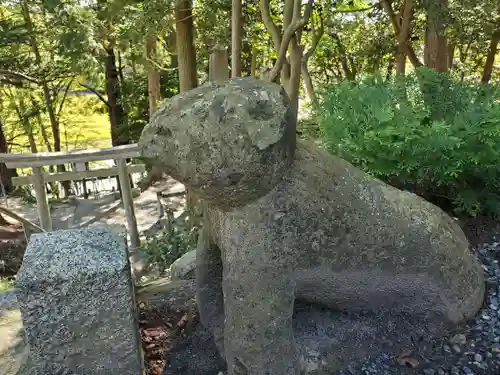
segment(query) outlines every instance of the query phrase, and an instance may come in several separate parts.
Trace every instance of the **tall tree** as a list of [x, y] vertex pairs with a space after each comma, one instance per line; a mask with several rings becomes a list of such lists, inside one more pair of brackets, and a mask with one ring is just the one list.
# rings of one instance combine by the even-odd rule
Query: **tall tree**
[[[392, 2], [389, 0], [381, 0], [382, 6], [387, 14], [392, 25], [396, 36], [399, 41], [405, 40], [404, 36], [405, 32], [402, 33], [401, 26], [402, 26], [392, 6]], [[417, 56], [413, 47], [410, 42], [405, 42], [407, 43], [399, 44], [399, 50], [405, 50], [405, 56], [407, 56], [411, 63], [415, 68], [422, 66], [422, 63]], [[411, 18], [407, 17], [408, 27], [410, 27]], [[407, 7], [407, 11], [412, 8]]]
[[426, 66], [434, 69], [439, 72], [447, 72], [449, 67], [448, 58], [448, 41], [445, 32], [447, 25], [449, 15], [448, 6], [448, 0], [425, 0], [424, 5], [426, 12], [427, 21], [424, 42], [424, 61]]
[[500, 41], [500, 26], [499, 29], [495, 30], [492, 36], [489, 48], [487, 54], [486, 60], [483, 71], [481, 81], [483, 83], [489, 83], [492, 75], [495, 59], [498, 49], [498, 45]]
[[176, 0], [175, 11], [176, 33], [176, 42], [178, 65], [180, 90], [182, 93], [198, 86], [196, 51], [194, 43], [194, 27], [192, 7], [192, 0]]
[[108, 111], [111, 128], [111, 137], [113, 146], [128, 144], [130, 139], [126, 113], [121, 100], [122, 95], [121, 90], [121, 84], [119, 78], [119, 74], [116, 62], [114, 43], [110, 42], [106, 47], [105, 67], [106, 87], [107, 101]]
[[299, 91], [302, 65], [303, 47], [301, 46], [296, 33], [300, 30], [307, 24], [309, 20], [307, 16], [313, 12], [308, 9], [313, 7], [314, 0], [309, 0], [303, 16], [302, 4], [300, 0], [286, 0], [283, 9], [283, 27], [281, 28], [273, 19], [271, 12], [271, 7], [270, 0], [260, 0], [260, 7], [262, 19], [264, 24], [271, 35], [277, 57], [277, 60], [269, 74], [268, 80], [275, 81], [279, 78], [290, 99], [292, 108], [295, 114], [298, 114]]
[[242, 37], [243, 28], [242, 15], [242, 0], [232, 0], [232, 22], [231, 55], [231, 76], [236, 77], [241, 76], [241, 67]]
[[151, 32], [146, 41], [145, 54], [147, 62], [146, 62], [148, 69], [148, 90], [149, 110], [150, 118], [156, 110], [156, 109], [161, 98], [160, 93], [160, 73], [155, 65], [157, 48], [157, 37], [155, 32]]
[[396, 68], [396, 75], [404, 75], [406, 66], [407, 51], [409, 50], [408, 45], [408, 40], [410, 36], [411, 30], [411, 25], [413, 14], [413, 0], [404, 0], [403, 4], [403, 8], [401, 22], [400, 31], [398, 37], [398, 52]]
[[[5, 193], [11, 193], [13, 190], [12, 177], [16, 176], [16, 171], [6, 167], [5, 163], [0, 163], [0, 178], [1, 182], [5, 189]], [[5, 136], [3, 123], [0, 118], [0, 153], [9, 153], [8, 147], [7, 140]]]
[[[309, 71], [309, 61], [314, 54], [324, 34], [325, 29], [322, 9], [318, 7], [315, 15], [313, 11], [315, 7], [307, 7], [305, 11], [304, 17], [311, 20], [311, 42], [309, 47], [303, 54], [301, 64], [301, 73], [307, 95], [310, 101], [314, 101], [315, 97], [314, 90], [314, 86], [311, 75]], [[303, 33], [300, 30], [298, 33], [299, 43], [303, 42], [302, 37]]]

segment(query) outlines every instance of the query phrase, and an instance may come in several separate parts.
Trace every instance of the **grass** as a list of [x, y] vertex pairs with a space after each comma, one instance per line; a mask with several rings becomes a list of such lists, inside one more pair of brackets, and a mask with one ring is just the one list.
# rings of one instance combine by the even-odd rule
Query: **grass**
[[68, 98], [68, 102], [61, 116], [61, 137], [63, 142], [68, 150], [79, 148], [96, 148], [111, 147], [111, 141], [110, 126], [108, 116], [103, 110], [102, 104], [97, 98], [90, 96], [74, 97]]
[[[95, 95], [86, 95], [84, 96], [73, 96], [67, 97], [59, 118], [60, 124], [61, 151], [68, 151], [78, 149], [86, 149], [111, 147], [110, 125], [107, 110], [102, 102]], [[0, 110], [0, 118], [3, 122], [3, 129], [7, 139], [11, 146], [11, 153], [29, 153], [30, 149], [27, 135], [16, 112], [16, 106], [24, 105], [27, 113], [32, 109], [24, 99], [22, 89], [15, 89], [19, 91], [14, 96], [6, 97], [6, 104]], [[30, 119], [38, 152], [47, 152], [48, 150], [42, 136], [41, 127], [37, 117], [33, 115]], [[46, 113], [41, 113], [42, 123], [53, 146], [53, 141], [50, 121]], [[30, 169], [18, 170], [21, 174], [31, 174]], [[93, 162], [92, 166], [100, 162]], [[40, 103], [41, 98], [37, 98]]]
[[0, 292], [4, 292], [13, 289], [13, 286], [12, 282], [6, 279], [2, 278], [0, 278]]
[[[60, 125], [61, 147], [62, 151], [67, 151], [77, 149], [111, 147], [110, 125], [107, 113], [103, 103], [96, 97], [92, 95], [74, 96], [67, 98], [60, 115]], [[22, 99], [8, 98], [0, 113], [0, 117], [3, 121], [6, 139], [12, 142], [11, 153], [29, 153], [30, 149], [27, 135], [15, 110], [15, 105], [19, 106]], [[42, 136], [41, 127], [36, 116], [31, 116], [30, 122], [39, 153], [48, 151]], [[53, 142], [50, 122], [47, 113], [42, 113], [41, 118], [51, 143]], [[24, 103], [27, 112], [33, 108]]]

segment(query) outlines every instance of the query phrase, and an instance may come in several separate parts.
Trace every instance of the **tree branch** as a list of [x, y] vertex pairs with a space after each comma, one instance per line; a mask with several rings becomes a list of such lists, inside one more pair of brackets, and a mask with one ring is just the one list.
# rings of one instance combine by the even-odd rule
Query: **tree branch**
[[60, 103], [59, 102], [59, 107], [57, 111], [57, 117], [59, 117], [68, 94], [69, 88], [72, 83], [74, 79], [74, 78], [70, 80], [66, 86], [63, 96]]
[[5, 78], [1, 78], [0, 76], [0, 83], [1, 83], [18, 87], [21, 87], [21, 89], [24, 85], [22, 81], [13, 81]]
[[[20, 81], [21, 81], [25, 80], [36, 84], [40, 83], [35, 79], [23, 73], [11, 71], [9, 70], [0, 69], [0, 76], [10, 77], [10, 79], [15, 78], [16, 78]], [[14, 82], [9, 80], [8, 80], [10, 82]]]
[[293, 23], [294, 19], [294, 15], [296, 3], [295, 0], [283, 0], [283, 32]]
[[402, 22], [399, 35], [399, 42], [402, 43], [406, 43], [409, 37], [410, 30], [411, 26], [411, 21], [413, 14], [413, 0], [405, 0], [403, 5]]
[[279, 74], [282, 68], [286, 61], [286, 54], [290, 42], [295, 35], [295, 32], [299, 29], [305, 26], [307, 22], [305, 19], [299, 19], [292, 22], [290, 26], [285, 30], [281, 43], [278, 54], [278, 58], [276, 62], [269, 75], [269, 79], [271, 82], [275, 81]]
[[[401, 29], [391, 4], [389, 0], [381, 0], [381, 4], [386, 11], [393, 26], [396, 35], [399, 39], [399, 34], [401, 33]], [[409, 43], [406, 43], [406, 51], [409, 59], [414, 67], [419, 67], [423, 65], [416, 55], [415, 51]]]
[[[294, 0], [294, 5], [292, 17], [292, 24], [294, 19], [295, 20], [302, 18], [301, 6], [302, 8], [302, 0]], [[311, 7], [313, 2], [314, 4], [314, 0], [309, 0], [307, 4], [311, 3]], [[304, 17], [304, 18], [306, 21], [307, 22], [309, 20]]]
[[338, 34], [334, 34], [332, 37], [336, 40], [340, 54], [341, 65], [348, 80], [352, 80], [355, 78], [353, 74], [353, 70], [350, 69], [349, 65], [349, 61], [353, 62], [352, 61], [352, 58], [350, 61], [347, 55], [346, 50]]
[[303, 58], [303, 62], [307, 63], [307, 62], [314, 53], [321, 39], [324, 34], [324, 20], [321, 12], [320, 14], [319, 12], [320, 24], [318, 31], [313, 34], [311, 47], [305, 52]]
[[334, 9], [333, 13], [352, 13], [368, 11], [374, 8], [378, 3], [376, 3], [364, 8], [353, 9], [335, 10]]
[[270, 8], [270, 0], [260, 0], [260, 7], [262, 20], [267, 30], [268, 30], [272, 37], [275, 51], [278, 53], [280, 48], [282, 39], [281, 35], [281, 31], [280, 29], [273, 20], [271, 15]]
[[90, 86], [83, 83], [79, 82], [79, 85], [86, 88], [96, 95], [106, 106], [110, 107], [109, 102], [95, 89]]
[[[308, 22], [311, 18], [313, 10], [314, 0], [309, 0], [305, 7], [304, 12], [303, 18]], [[297, 38], [299, 45], [300, 43], [302, 38], [303, 30], [304, 29], [301, 29], [297, 31]]]
[[402, 19], [400, 29], [398, 36], [398, 52], [396, 74], [403, 75], [405, 71], [407, 53], [408, 49], [408, 40], [410, 33], [411, 26], [411, 22], [413, 15], [413, 0], [404, 0], [402, 7]]

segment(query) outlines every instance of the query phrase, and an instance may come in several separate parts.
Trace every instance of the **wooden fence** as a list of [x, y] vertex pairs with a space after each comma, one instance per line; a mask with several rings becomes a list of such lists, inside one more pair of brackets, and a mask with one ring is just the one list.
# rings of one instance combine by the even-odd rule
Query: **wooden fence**
[[[130, 237], [131, 247], [136, 248], [140, 244], [133, 202], [129, 173], [145, 172], [145, 165], [126, 165], [126, 159], [140, 156], [136, 144], [126, 145], [103, 149], [80, 150], [76, 151], [29, 154], [0, 154], [0, 162], [5, 163], [8, 168], [32, 168], [32, 174], [28, 176], [13, 177], [13, 185], [18, 186], [30, 184], [34, 185], [38, 212], [41, 228], [46, 231], [52, 231], [52, 223], [45, 183], [59, 181], [77, 181], [92, 178], [118, 176], [123, 204], [127, 218], [128, 230]], [[44, 173], [43, 166], [70, 164], [85, 164], [91, 161], [101, 161], [103, 160], [116, 160], [117, 167], [92, 170], [62, 172], [50, 174]]]
[[[65, 181], [77, 181], [89, 178], [109, 177], [118, 175], [120, 185], [122, 201], [126, 212], [131, 244], [132, 249], [139, 247], [139, 236], [133, 202], [132, 191], [128, 174], [145, 171], [145, 165], [133, 165], [127, 166], [125, 159], [138, 156], [138, 149], [136, 144], [131, 144], [104, 149], [84, 150], [77, 150], [69, 152], [60, 152], [29, 154], [0, 154], [0, 161], [6, 164], [7, 168], [32, 168], [32, 175], [13, 178], [13, 185], [18, 186], [30, 184], [34, 185], [41, 228], [46, 231], [52, 231], [52, 223], [45, 185], [46, 182]], [[229, 79], [228, 55], [225, 47], [217, 44], [210, 55], [209, 70], [209, 81], [223, 81]], [[85, 164], [91, 161], [112, 160], [116, 160], [117, 167], [103, 169], [65, 172], [50, 174], [44, 174], [43, 166], [69, 164]]]

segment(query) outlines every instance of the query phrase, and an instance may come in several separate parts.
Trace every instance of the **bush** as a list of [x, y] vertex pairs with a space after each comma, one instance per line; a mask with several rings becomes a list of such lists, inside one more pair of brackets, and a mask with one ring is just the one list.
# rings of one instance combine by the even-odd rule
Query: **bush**
[[298, 136], [302, 139], [313, 140], [317, 140], [320, 136], [320, 129], [318, 124], [315, 118], [304, 118], [297, 121], [297, 130]]
[[437, 204], [446, 210], [469, 215], [486, 214], [500, 217], [500, 91], [498, 87], [461, 82], [448, 75], [440, 74], [432, 70], [423, 68], [402, 80], [387, 82], [379, 76], [373, 76], [356, 83], [346, 82], [328, 87], [320, 94], [315, 113], [321, 128], [323, 141], [327, 149], [377, 177], [399, 188], [412, 191]]
[[149, 258], [152, 265], [161, 273], [166, 269], [177, 259], [189, 251], [195, 249], [198, 235], [198, 228], [194, 227], [190, 228], [187, 224], [186, 217], [182, 215], [175, 219], [172, 210], [166, 210], [166, 219], [164, 223], [163, 228], [153, 234], [147, 236], [143, 247]]

